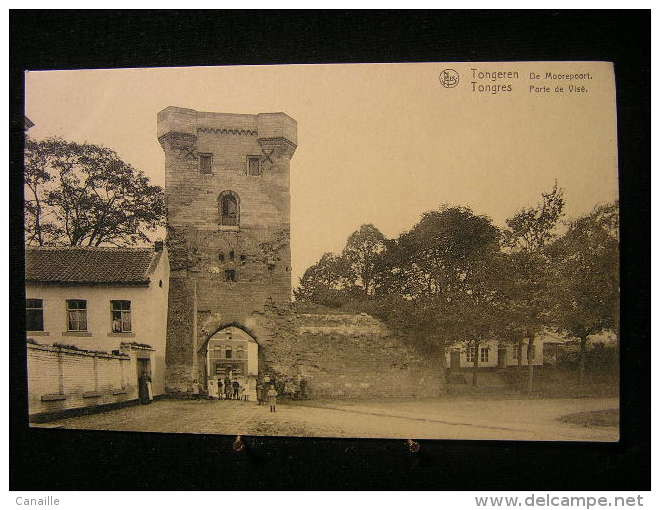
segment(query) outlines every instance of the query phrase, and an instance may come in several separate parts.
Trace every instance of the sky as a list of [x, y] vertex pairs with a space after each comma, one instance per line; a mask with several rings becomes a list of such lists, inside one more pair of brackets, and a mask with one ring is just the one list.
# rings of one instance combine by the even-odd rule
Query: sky
[[[615, 97], [613, 71], [608, 63], [438, 63], [245, 66], [56, 71], [26, 72], [26, 115], [36, 124], [28, 133], [35, 140], [57, 135], [68, 140], [98, 144], [114, 149], [124, 161], [145, 172], [155, 184], [164, 186], [164, 156], [156, 137], [156, 113], [169, 105], [204, 111], [235, 113], [285, 112], [298, 121], [298, 147], [291, 163], [291, 224], [293, 284], [326, 251], [340, 252], [350, 234], [362, 224], [371, 222], [389, 238], [411, 228], [424, 212], [443, 205], [466, 205], [500, 225], [522, 207], [535, 205], [556, 180], [565, 192], [567, 218], [589, 212], [596, 205], [618, 198]], [[460, 79], [454, 87], [442, 86], [442, 70], [452, 68]], [[569, 91], [569, 85], [586, 87], [584, 91]], [[547, 71], [555, 76], [545, 79]]]

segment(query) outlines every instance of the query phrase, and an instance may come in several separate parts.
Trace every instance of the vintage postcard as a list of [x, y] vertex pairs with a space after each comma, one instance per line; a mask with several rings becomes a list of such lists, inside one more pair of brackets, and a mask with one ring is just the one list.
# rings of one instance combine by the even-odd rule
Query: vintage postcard
[[481, 439], [613, 442], [619, 439], [619, 238], [616, 100], [614, 66], [605, 62], [443, 62], [437, 63], [300, 65], [50, 71], [26, 72], [25, 165], [25, 314], [30, 424], [36, 427], [241, 435], [425, 439]]

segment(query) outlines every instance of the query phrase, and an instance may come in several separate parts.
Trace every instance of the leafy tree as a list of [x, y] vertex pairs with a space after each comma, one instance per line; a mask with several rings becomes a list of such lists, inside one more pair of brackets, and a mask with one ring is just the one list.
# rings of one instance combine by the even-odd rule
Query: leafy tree
[[344, 259], [332, 253], [325, 253], [318, 262], [307, 269], [301, 278], [298, 288], [294, 289], [295, 300], [310, 302], [332, 307], [338, 307], [347, 300], [348, 296], [354, 295], [356, 291], [353, 286], [350, 272]]
[[461, 310], [463, 317], [461, 323], [466, 338], [465, 342], [467, 347], [474, 349], [473, 367], [473, 385], [477, 386], [477, 377], [480, 358], [480, 347], [484, 342], [494, 339], [502, 340], [507, 338], [508, 326], [505, 303], [505, 296], [507, 291], [505, 274], [508, 269], [506, 257], [494, 247], [481, 252], [466, 280], [467, 291], [461, 295]]
[[552, 245], [553, 259], [556, 278], [554, 282], [555, 306], [553, 310], [554, 325], [557, 331], [578, 339], [580, 343], [579, 366], [579, 382], [583, 383], [586, 349], [589, 336], [611, 329], [618, 330], [619, 296], [619, 271], [618, 202], [596, 207], [592, 212], [571, 222], [568, 231]]
[[299, 287], [294, 290], [294, 295], [298, 301], [307, 301], [334, 307], [342, 306], [348, 302], [363, 301], [374, 295], [378, 272], [382, 265], [380, 261], [383, 255], [387, 241], [381, 232], [374, 226], [366, 223], [350, 235], [340, 256], [328, 252], [322, 256], [319, 262], [307, 269], [300, 281]]
[[385, 237], [373, 224], [363, 224], [359, 230], [351, 234], [343, 251], [342, 256], [346, 263], [346, 268], [350, 270], [355, 286], [360, 287], [366, 296], [373, 295], [377, 269], [380, 255], [385, 249]]
[[553, 276], [551, 273], [547, 247], [550, 242], [557, 237], [556, 228], [562, 216], [564, 205], [563, 190], [555, 183], [551, 191], [543, 194], [541, 202], [534, 207], [524, 208], [507, 220], [508, 229], [504, 233], [505, 245], [510, 248], [509, 290], [507, 297], [513, 329], [511, 336], [515, 338], [515, 330], [523, 329], [527, 338], [528, 380], [527, 388], [530, 393], [533, 389], [534, 366], [531, 362], [534, 355], [534, 338], [549, 322], [549, 309], [552, 304], [550, 298], [550, 288]]
[[[494, 314], [488, 313], [496, 303], [494, 263], [499, 251], [499, 232], [488, 217], [476, 215], [467, 207], [444, 207], [439, 210], [425, 213], [420, 221], [410, 231], [403, 234], [393, 243], [388, 243], [382, 262], [383, 267], [378, 276], [379, 295], [387, 296], [380, 314], [385, 321], [399, 331], [409, 330], [421, 337], [417, 341], [435, 351], [444, 370], [446, 348], [466, 339], [473, 347], [487, 337], [493, 329]], [[475, 370], [473, 382], [477, 383]]]
[[95, 145], [70, 142], [56, 138], [36, 142], [28, 138], [26, 142], [24, 180], [26, 192], [25, 221], [26, 243], [39, 245], [66, 244], [71, 246], [132, 245], [140, 241], [149, 242], [147, 232], [154, 230], [163, 223], [165, 206], [162, 187], [151, 185], [144, 173], [123, 162], [113, 150]]
[[26, 241], [30, 244], [45, 245], [48, 240], [58, 238], [61, 234], [61, 230], [55, 222], [44, 201], [44, 194], [49, 183], [53, 182], [53, 175], [48, 171], [53, 167], [54, 153], [52, 146], [56, 143], [52, 139], [41, 142], [36, 142], [26, 137], [24, 180], [26, 196], [24, 210]]

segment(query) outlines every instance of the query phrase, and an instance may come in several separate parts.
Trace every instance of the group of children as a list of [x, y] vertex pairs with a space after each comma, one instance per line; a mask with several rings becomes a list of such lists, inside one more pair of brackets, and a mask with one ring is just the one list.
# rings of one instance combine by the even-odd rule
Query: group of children
[[241, 384], [239, 380], [235, 378], [231, 379], [228, 376], [223, 379], [218, 377], [218, 395], [219, 399], [230, 400], [240, 400], [247, 401], [248, 397], [247, 388], [245, 383]]
[[[231, 378], [227, 376], [226, 378], [219, 377], [209, 382], [209, 397], [224, 400], [235, 400], [248, 401], [251, 393], [255, 392], [259, 406], [269, 402], [271, 412], [276, 412], [276, 404], [278, 392], [273, 384], [266, 380], [262, 383], [257, 383], [255, 377], [249, 377], [247, 381], [242, 384], [237, 378]], [[199, 397], [199, 385], [196, 380], [193, 383], [193, 394]]]

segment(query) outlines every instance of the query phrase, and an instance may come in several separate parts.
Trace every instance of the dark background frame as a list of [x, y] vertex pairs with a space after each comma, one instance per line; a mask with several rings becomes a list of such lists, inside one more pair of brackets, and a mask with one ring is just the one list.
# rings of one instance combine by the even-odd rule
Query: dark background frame
[[[559, 490], [650, 490], [650, 11], [495, 11], [383, 12], [335, 11], [331, 13], [240, 11], [10, 11], [10, 368], [10, 490], [308, 489]], [[602, 60], [614, 62], [616, 77], [621, 215], [622, 309], [621, 441], [617, 444], [598, 443], [422, 440], [420, 452], [412, 453], [403, 440], [245, 437], [246, 451], [234, 452], [230, 436], [30, 429], [27, 425], [26, 358], [24, 343], [24, 286], [22, 192], [24, 70], [254, 64], [381, 62], [521, 61], [531, 60]]]

